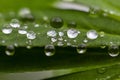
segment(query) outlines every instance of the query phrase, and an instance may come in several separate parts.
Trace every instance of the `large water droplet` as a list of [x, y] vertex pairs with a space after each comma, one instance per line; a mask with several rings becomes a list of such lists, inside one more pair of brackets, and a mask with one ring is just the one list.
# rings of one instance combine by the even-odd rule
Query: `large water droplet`
[[76, 38], [80, 32], [75, 29], [69, 29], [68, 31], [67, 29], [67, 34], [68, 38]]
[[20, 26], [19, 20], [17, 19], [12, 19], [10, 23], [11, 27], [15, 28], [19, 28]]
[[79, 46], [78, 44], [77, 51], [79, 54], [82, 54], [86, 52], [86, 48], [87, 48], [86, 44], [80, 44]]
[[23, 26], [19, 28], [18, 33], [21, 34], [26, 34], [27, 33], [26, 28], [26, 26]]
[[69, 22], [67, 26], [70, 28], [75, 28], [77, 25], [77, 23], [73, 21]]
[[27, 39], [31, 39], [31, 40], [36, 38], [36, 33], [32, 31], [28, 31], [30, 32], [27, 32], [26, 37], [27, 35]]
[[106, 72], [106, 68], [102, 67], [102, 68], [97, 69], [97, 72], [100, 74], [104, 74]]
[[96, 39], [98, 36], [98, 32], [97, 34], [96, 30], [89, 30], [86, 35], [87, 35], [87, 38], [90, 39]]
[[45, 49], [44, 51], [46, 56], [53, 56], [55, 53], [55, 49], [54, 45], [47, 45], [46, 44]]
[[31, 12], [29, 8], [24, 8], [20, 9], [19, 13], [18, 13], [20, 18], [24, 21], [34, 21], [34, 17]]
[[50, 25], [55, 28], [61, 28], [63, 26], [63, 22], [62, 18], [58, 17], [53, 17], [50, 21]]
[[51, 30], [47, 32], [47, 36], [52, 37], [56, 37], [57, 36], [57, 32], [55, 30]]
[[12, 27], [10, 25], [6, 24], [5, 24], [2, 29], [2, 32], [5, 34], [11, 34], [12, 32]]
[[119, 46], [115, 44], [110, 44], [112, 45], [108, 46], [108, 52], [111, 57], [115, 57], [119, 55]]
[[8, 45], [10, 46], [7, 46], [5, 51], [6, 55], [11, 56], [13, 56], [15, 53], [15, 47], [12, 45]]

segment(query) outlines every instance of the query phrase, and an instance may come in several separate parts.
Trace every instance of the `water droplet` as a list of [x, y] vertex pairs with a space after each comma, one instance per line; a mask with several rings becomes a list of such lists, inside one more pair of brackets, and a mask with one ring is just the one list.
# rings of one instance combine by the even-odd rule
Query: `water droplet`
[[97, 16], [102, 15], [103, 11], [101, 9], [97, 8], [90, 8], [90, 11], [89, 9], [90, 16], [95, 17], [99, 17]]
[[106, 48], [106, 45], [103, 44], [99, 47], [103, 49]]
[[60, 37], [64, 36], [64, 33], [62, 32], [58, 32], [58, 33]]
[[45, 49], [44, 51], [46, 56], [53, 56], [55, 53], [55, 49], [54, 45], [47, 45], [46, 44]]
[[29, 8], [24, 8], [20, 9], [20, 10], [18, 14], [20, 18], [24, 21], [34, 21], [34, 17], [31, 12]]
[[55, 30], [51, 30], [47, 32], [47, 36], [52, 37], [56, 37], [57, 36], [57, 32]]
[[57, 39], [60, 41], [63, 41], [63, 38], [61, 37]]
[[86, 43], [89, 41], [86, 39], [84, 39], [83, 42]]
[[100, 33], [100, 37], [104, 37], [105, 34], [102, 30]]
[[86, 48], [87, 48], [86, 44], [81, 44], [77, 46], [77, 52], [80, 54], [82, 54], [86, 52]]
[[56, 44], [59, 46], [63, 46], [64, 44], [64, 43], [60, 41]]
[[53, 42], [56, 42], [58, 40], [55, 38], [51, 38], [52, 43]]
[[26, 34], [27, 33], [26, 28], [26, 26], [23, 26], [19, 28], [18, 33], [21, 34]]
[[75, 28], [77, 25], [77, 23], [73, 21], [70, 22], [66, 25], [70, 28]]
[[12, 32], [12, 27], [10, 25], [6, 24], [5, 24], [2, 29], [2, 32], [5, 34], [11, 34]]
[[48, 21], [48, 17], [46, 16], [44, 16], [43, 19], [44, 21]]
[[63, 22], [62, 18], [58, 17], [53, 17], [50, 21], [50, 25], [55, 28], [61, 28], [63, 26]]
[[86, 35], [87, 35], [87, 38], [90, 39], [96, 39], [98, 36], [98, 32], [97, 34], [96, 30], [89, 30]]
[[102, 67], [102, 68], [97, 69], [97, 72], [100, 74], [104, 74], [106, 72], [106, 68]]
[[12, 19], [10, 23], [11, 27], [15, 28], [19, 28], [20, 26], [19, 20], [17, 19]]
[[27, 32], [26, 37], [27, 35], [27, 39], [31, 39], [31, 40], [36, 38], [36, 33], [32, 31], [28, 31], [30, 32]]
[[70, 38], [76, 38], [80, 32], [75, 29], [68, 29], [67, 32], [67, 36]]
[[108, 52], [111, 57], [115, 57], [119, 55], [119, 46], [115, 44], [112, 44], [108, 46]]
[[71, 42], [70, 44], [68, 41], [67, 46], [71, 46]]
[[6, 41], [4, 40], [0, 41], [4, 44]]
[[36, 27], [36, 28], [40, 26], [39, 24], [35, 24], [34, 27]]
[[15, 53], [15, 47], [12, 45], [10, 45], [6, 47], [6, 52], [5, 50], [6, 55], [11, 56], [13, 56]]

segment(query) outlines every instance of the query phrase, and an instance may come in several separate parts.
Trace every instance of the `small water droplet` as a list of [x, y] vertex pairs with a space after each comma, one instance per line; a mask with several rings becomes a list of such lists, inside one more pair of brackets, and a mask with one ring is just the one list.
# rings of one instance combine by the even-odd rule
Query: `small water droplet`
[[70, 44], [68, 41], [67, 46], [71, 46], [71, 42]]
[[106, 68], [104, 67], [97, 69], [97, 73], [102, 74], [104, 74], [106, 72]]
[[57, 36], [57, 32], [55, 30], [51, 30], [47, 32], [47, 36], [52, 37], [56, 37]]
[[90, 39], [96, 39], [98, 36], [98, 32], [97, 34], [96, 30], [89, 30], [86, 35], [87, 35], [87, 38]]
[[4, 40], [0, 41], [4, 44], [6, 41]]
[[46, 44], [45, 49], [44, 51], [46, 56], [53, 56], [55, 53], [55, 49], [54, 45], [47, 45]]
[[55, 38], [51, 38], [52, 43], [53, 42], [56, 42], [58, 40]]
[[87, 48], [86, 44], [81, 44], [77, 46], [77, 52], [80, 54], [82, 54], [86, 52], [86, 48]]
[[20, 26], [19, 20], [17, 19], [12, 19], [10, 23], [11, 27], [15, 28], [19, 28]]
[[43, 19], [44, 21], [48, 21], [48, 17], [46, 16], [44, 16]]
[[99, 17], [97, 16], [102, 15], [103, 11], [101, 9], [97, 8], [93, 8], [91, 7], [89, 11], [90, 15], [90, 16], [95, 17]]
[[75, 29], [69, 29], [68, 28], [67, 33], [68, 38], [76, 38], [78, 35], [79, 34], [81, 33]]
[[27, 34], [26, 27], [27, 26], [23, 26], [19, 28], [18, 33], [21, 34]]
[[73, 21], [72, 21], [68, 23], [67, 26], [67, 27], [71, 28], [75, 28], [77, 25], [77, 23]]
[[58, 41], [57, 45], [59, 46], [63, 46], [65, 44], [63, 42], [59, 41]]
[[36, 38], [36, 33], [32, 31], [28, 31], [30, 32], [27, 32], [26, 37], [27, 35], [27, 39], [31, 39], [32, 40]]
[[111, 57], [115, 57], [119, 55], [119, 46], [115, 44], [112, 44], [108, 46], [108, 52]]
[[12, 27], [10, 25], [6, 24], [5, 24], [2, 29], [2, 32], [5, 34], [11, 34], [12, 32]]
[[105, 34], [102, 30], [100, 33], [100, 37], [104, 37]]
[[34, 27], [36, 27], [36, 28], [40, 26], [39, 24], [35, 24]]
[[103, 44], [99, 47], [103, 49], [106, 48], [106, 45]]
[[5, 51], [6, 55], [11, 56], [13, 56], [15, 53], [15, 47], [12, 45], [8, 45], [10, 46], [7, 46]]
[[88, 41], [86, 38], [82, 41], [85, 43], [89, 42]]
[[20, 9], [18, 14], [20, 18], [24, 21], [34, 21], [34, 17], [31, 12], [29, 8], [23, 8], [21, 9]]
[[60, 37], [64, 36], [64, 33], [62, 32], [58, 32], [58, 33]]
[[61, 28], [63, 26], [63, 22], [62, 18], [58, 17], [53, 17], [50, 21], [50, 25], [55, 28]]
[[63, 38], [61, 37], [57, 39], [60, 41], [63, 41]]

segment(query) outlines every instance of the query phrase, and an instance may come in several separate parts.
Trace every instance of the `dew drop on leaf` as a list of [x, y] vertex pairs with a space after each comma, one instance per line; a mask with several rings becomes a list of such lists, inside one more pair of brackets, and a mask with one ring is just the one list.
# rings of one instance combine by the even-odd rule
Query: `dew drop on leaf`
[[115, 44], [110, 44], [108, 47], [108, 53], [111, 57], [115, 57], [119, 55], [119, 46]]
[[28, 37], [26, 38], [32, 40], [36, 38], [36, 33], [32, 31], [28, 31], [26, 35]]
[[26, 28], [26, 26], [23, 26], [19, 28], [18, 33], [21, 34], [26, 34], [27, 33]]
[[57, 36], [57, 32], [55, 30], [51, 30], [47, 32], [47, 36], [52, 37], [56, 37]]
[[80, 31], [78, 31], [75, 29], [69, 29], [68, 28], [67, 33], [68, 38], [75, 38], [79, 35], [77, 34], [80, 34]]
[[45, 55], [48, 56], [53, 56], [55, 53], [55, 49], [54, 45], [53, 45], [49, 44], [51, 45], [46, 45], [44, 49]]
[[29, 8], [23, 8], [19, 10], [18, 14], [21, 19], [21, 20], [26, 21], [34, 21], [35, 18], [34, 17], [31, 12]]
[[50, 21], [50, 25], [55, 28], [61, 28], [63, 25], [63, 19], [59, 17], [53, 17]]
[[86, 44], [81, 44], [77, 46], [77, 52], [80, 54], [82, 54], [86, 52], [87, 48]]
[[8, 45], [10, 46], [7, 46], [5, 51], [6, 55], [11, 56], [13, 56], [15, 53], [15, 47], [12, 45]]
[[71, 28], [75, 28], [77, 25], [77, 23], [73, 21], [70, 21], [67, 25], [67, 27]]
[[3, 24], [2, 33], [7, 34], [11, 34], [12, 32], [12, 28], [9, 24], [5, 24], [4, 26]]
[[11, 27], [15, 28], [19, 28], [20, 26], [19, 20], [17, 19], [12, 19], [10, 23]]
[[89, 30], [86, 34], [88, 39], [97, 39], [98, 35], [99, 34], [95, 31], [97, 30]]
[[105, 67], [101, 67], [103, 68], [98, 68], [97, 71], [98, 74], [103, 74], [107, 71]]

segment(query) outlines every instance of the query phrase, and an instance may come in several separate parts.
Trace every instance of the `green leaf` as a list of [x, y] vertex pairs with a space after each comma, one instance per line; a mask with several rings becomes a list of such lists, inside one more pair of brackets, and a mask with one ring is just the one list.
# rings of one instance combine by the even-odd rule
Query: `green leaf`
[[[4, 23], [5, 24], [10, 24], [12, 19], [18, 19], [22, 27], [25, 23], [28, 27], [29, 28], [25, 31], [34, 31], [36, 34], [36, 38], [32, 40], [27, 39], [27, 38], [26, 34], [22, 35], [18, 33], [19, 28], [12, 28], [13, 30], [14, 31], [10, 34], [4, 34], [1, 30], [0, 35], [0, 45], [2, 45], [1, 49], [0, 62], [1, 62], [0, 66], [1, 76], [0, 74], [1, 79], [6, 80], [10, 80], [14, 78], [16, 80], [22, 80], [28, 78], [32, 80], [33, 79], [52, 79], [59, 80], [63, 79], [74, 80], [72, 79], [78, 80], [76, 79], [86, 80], [90, 79], [91, 80], [97, 79], [99, 80], [108, 78], [112, 80], [115, 79], [119, 79], [119, 56], [115, 58], [113, 58], [109, 57], [108, 53], [107, 48], [103, 49], [98, 48], [101, 46], [110, 46], [111, 48], [111, 44], [114, 44], [118, 46], [120, 45], [120, 36], [119, 38], [120, 31], [119, 33], [120, 27], [120, 11], [119, 0], [84, 0], [77, 0], [72, 2], [60, 0], [50, 0], [52, 1], [44, 0], [37, 0], [25, 1], [17, 0], [19, 1], [13, 0], [9, 0], [6, 4], [6, 0], [1, 0], [0, 3], [1, 7], [0, 8], [1, 13], [0, 18], [0, 28], [2, 31]], [[80, 33], [76, 38], [72, 39], [67, 36], [67, 30], [70, 29], [67, 25], [70, 21], [73, 21], [77, 23], [77, 27], [73, 29], [80, 31]], [[44, 50], [43, 48], [45, 45], [52, 44], [56, 46], [60, 46], [59, 42], [63, 44], [64, 45], [60, 47], [56, 47], [56, 55], [51, 57], [48, 57], [44, 56]], [[63, 41], [59, 40], [60, 36], [55, 37], [58, 41], [54, 43], [51, 43], [51, 37], [47, 37], [47, 32], [51, 30], [55, 30], [57, 33], [62, 32], [64, 33], [63, 40]], [[63, 18], [64, 24], [62, 28], [53, 28], [50, 24], [51, 17], [52, 18], [56, 16]], [[34, 16], [35, 20], [34, 22], [31, 18], [27, 18], [24, 22], [24, 20], [19, 14], [20, 9], [24, 9], [24, 7], [30, 9], [33, 16]], [[6, 48], [2, 46], [16, 45], [17, 44], [18, 45], [16, 49], [16, 53], [13, 57], [9, 57], [3, 54], [6, 49]], [[80, 43], [85, 43], [87, 46], [87, 50], [86, 54], [81, 55], [77, 54], [76, 48]], [[96, 30], [98, 34], [99, 35], [97, 39], [93, 40], [87, 38], [86, 34], [89, 30]], [[99, 74], [97, 70], [105, 68], [106, 68], [108, 69], [104, 72]], [[30, 49], [29, 50], [24, 47], [28, 46], [35, 47]], [[72, 8], [68, 8], [68, 6], [64, 6], [67, 4], [73, 6]], [[58, 5], [62, 3], [64, 7], [61, 10], [61, 6]], [[101, 37], [101, 32], [103, 33], [104, 31], [104, 37]], [[35, 24], [39, 24], [39, 27], [35, 27]], [[83, 41], [87, 39], [89, 41], [86, 43]], [[74, 6], [76, 6], [79, 8], [75, 8]], [[69, 48], [68, 44], [71, 44]], [[112, 47], [115, 48], [116, 51], [116, 47]], [[40, 76], [43, 75], [42, 77]]]

